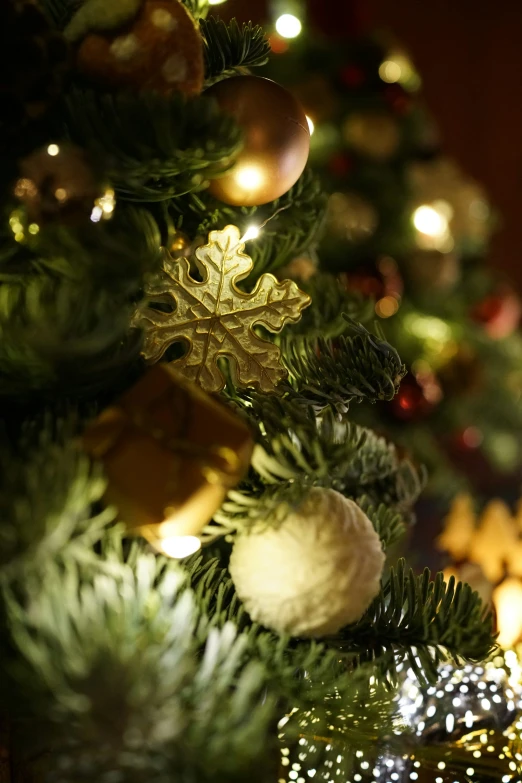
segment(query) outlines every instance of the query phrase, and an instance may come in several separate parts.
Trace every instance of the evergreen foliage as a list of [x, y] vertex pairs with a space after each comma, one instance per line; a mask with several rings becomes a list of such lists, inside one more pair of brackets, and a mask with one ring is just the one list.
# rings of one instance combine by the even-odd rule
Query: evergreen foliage
[[[20, 161], [11, 149], [2, 149], [2, 222], [0, 231], [0, 390], [6, 420], [1, 451], [0, 586], [0, 652], [2, 663], [0, 718], [10, 722], [14, 761], [48, 783], [189, 783], [276, 780], [278, 761], [277, 723], [292, 710], [314, 711], [314, 732], [329, 731], [333, 713], [349, 715], [350, 747], [366, 747], [390, 729], [391, 691], [399, 663], [407, 660], [421, 678], [433, 679], [437, 662], [446, 654], [457, 660], [477, 660], [489, 653], [493, 644], [491, 616], [468, 587], [408, 573], [402, 563], [384, 579], [380, 593], [360, 621], [328, 639], [310, 642], [278, 635], [249, 621], [225, 569], [231, 538], [279, 524], [313, 486], [331, 488], [356, 501], [370, 518], [386, 550], [400, 539], [413, 518], [412, 508], [425, 476], [379, 434], [352, 421], [353, 404], [364, 399], [378, 405], [394, 396], [405, 369], [399, 354], [368, 322], [373, 305], [321, 273], [306, 285], [315, 302], [300, 323], [276, 338], [289, 374], [278, 395], [264, 396], [236, 388], [230, 378], [222, 399], [251, 424], [257, 440], [248, 476], [230, 494], [205, 531], [208, 551], [181, 564], [153, 555], [147, 543], [128, 540], [117, 510], [106, 506], [104, 472], [81, 451], [82, 427], [144, 372], [139, 355], [141, 335], [129, 325], [142, 294], [147, 275], [159, 269], [162, 247], [179, 230], [195, 243], [209, 231], [234, 222], [241, 229], [267, 222], [259, 239], [248, 246], [255, 267], [247, 286], [265, 272], [279, 270], [302, 254], [315, 258], [326, 198], [315, 175], [307, 169], [291, 190], [273, 203], [255, 208], [231, 208], [212, 199], [205, 190], [209, 180], [233, 162], [243, 143], [240, 130], [206, 95], [190, 98], [88, 88], [73, 69], [62, 99], [16, 141], [21, 157], [48, 144], [74, 143], [85, 148], [117, 195], [115, 214], [110, 222], [43, 220], [36, 233], [24, 233], [28, 215], [12, 195]], [[264, 63], [269, 47], [258, 27], [205, 19], [207, 3], [187, 0], [186, 5], [200, 22], [209, 82]], [[66, 27], [78, 5], [67, 0], [45, 0], [47, 13], [58, 32]], [[291, 721], [284, 738], [297, 738]]]

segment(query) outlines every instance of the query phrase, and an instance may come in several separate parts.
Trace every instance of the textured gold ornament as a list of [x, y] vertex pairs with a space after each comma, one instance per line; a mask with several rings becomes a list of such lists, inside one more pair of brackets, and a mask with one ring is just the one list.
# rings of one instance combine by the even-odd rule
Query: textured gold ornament
[[[257, 324], [273, 332], [279, 332], [287, 322], [298, 322], [302, 311], [312, 300], [290, 279], [279, 283], [272, 274], [263, 274], [250, 294], [237, 288], [237, 283], [248, 275], [253, 266], [252, 258], [242, 252], [244, 248], [238, 227], [230, 225], [223, 230], [210, 232], [208, 243], [195, 251], [196, 264], [203, 280], [198, 281], [191, 277], [189, 261], [185, 258], [174, 260], [166, 252], [162, 268], [150, 281], [146, 288], [148, 303], [135, 314], [133, 324], [145, 328], [143, 355], [150, 364], [158, 361], [167, 349], [176, 342], [189, 343], [185, 356], [171, 363], [174, 368], [208, 392], [218, 392], [224, 388], [225, 379], [218, 365], [218, 358], [228, 359], [235, 383], [242, 387], [253, 387], [269, 393], [287, 374], [280, 362], [280, 351], [277, 346], [257, 335], [252, 328]], [[166, 313], [150, 307], [153, 303], [176, 304], [174, 312]]]
[[[489, 592], [496, 610], [497, 629], [499, 634], [497, 640], [500, 646], [507, 649], [522, 641], [522, 539], [520, 532], [521, 505], [514, 516], [503, 501], [496, 499], [491, 500], [478, 518], [475, 514], [471, 497], [467, 495], [460, 495], [454, 500], [449, 514], [446, 518], [443, 532], [438, 539], [439, 548], [449, 553], [455, 562], [450, 569], [462, 581], [467, 581], [483, 595]], [[470, 570], [474, 564], [479, 570], [469, 580]]]

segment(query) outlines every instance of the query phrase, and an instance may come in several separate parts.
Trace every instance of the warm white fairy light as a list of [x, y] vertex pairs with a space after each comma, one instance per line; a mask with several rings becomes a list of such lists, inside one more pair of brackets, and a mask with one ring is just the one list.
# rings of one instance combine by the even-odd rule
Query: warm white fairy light
[[277, 33], [282, 37], [291, 39], [296, 37], [300, 34], [302, 27], [300, 20], [292, 14], [285, 13], [281, 15], [276, 21], [275, 25]]
[[245, 233], [241, 238], [240, 242], [245, 242], [249, 240], [258, 238], [260, 231], [260, 227], [255, 225], [250, 225], [247, 229]]
[[193, 554], [201, 548], [201, 543], [200, 539], [194, 536], [172, 536], [158, 541], [157, 546], [161, 549], [163, 553], [173, 558], [180, 559], [187, 557]]
[[107, 188], [103, 194], [103, 195], [96, 199], [90, 216], [91, 222], [98, 222], [102, 219], [107, 219], [111, 218], [115, 207], [115, 191], [111, 188]]
[[441, 237], [448, 231], [448, 221], [445, 215], [440, 211], [429, 205], [421, 205], [413, 212], [413, 222], [415, 227], [418, 231], [431, 237]]
[[313, 135], [315, 129], [315, 125], [312, 119], [307, 115], [306, 116], [307, 123], [309, 128], [310, 136]]
[[58, 145], [53, 143], [54, 144], [50, 144], [47, 148], [47, 152], [50, 156], [54, 156], [53, 157], [58, 155], [60, 150]]

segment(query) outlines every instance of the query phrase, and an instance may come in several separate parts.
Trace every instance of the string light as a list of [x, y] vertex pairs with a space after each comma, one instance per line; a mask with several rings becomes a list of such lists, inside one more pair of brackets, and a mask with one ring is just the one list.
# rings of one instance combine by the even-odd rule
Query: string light
[[172, 558], [181, 559], [185, 558], [193, 554], [201, 548], [201, 543], [200, 539], [194, 536], [172, 536], [159, 541], [157, 545], [163, 552], [165, 554]]
[[315, 128], [315, 126], [313, 120], [307, 115], [306, 114], [306, 119], [308, 124], [310, 135], [313, 135]]
[[277, 20], [275, 25], [277, 33], [284, 38], [295, 38], [300, 34], [302, 27], [300, 20], [295, 15], [286, 13], [280, 16]]
[[289, 208], [291, 204], [287, 204], [287, 205], [280, 207], [271, 215], [266, 219], [258, 226], [254, 225], [249, 226], [246, 231], [244, 235], [242, 236], [238, 245], [252, 239], [256, 239], [260, 236], [261, 231], [265, 226], [282, 212]]
[[379, 66], [379, 75], [382, 80], [388, 83], [395, 83], [400, 81], [402, 70], [399, 63], [393, 60], [386, 60]]
[[256, 239], [260, 233], [260, 227], [253, 225], [248, 227], [245, 233], [241, 238], [242, 243], [252, 239]]
[[111, 218], [115, 207], [115, 191], [111, 188], [107, 188], [101, 197], [95, 200], [93, 209], [90, 218], [92, 222], [98, 222], [102, 219], [107, 219]]
[[445, 215], [440, 211], [429, 205], [422, 205], [415, 210], [413, 216], [413, 222], [416, 229], [420, 232], [434, 238], [443, 236], [448, 231], [448, 221]]
[[53, 157], [58, 155], [60, 150], [58, 145], [53, 143], [54, 144], [50, 144], [47, 148], [47, 152], [50, 156], [54, 156]]
[[399, 307], [399, 303], [396, 297], [390, 296], [386, 296], [377, 301], [375, 305], [375, 311], [378, 316], [382, 318], [387, 318], [392, 316], [398, 311]]

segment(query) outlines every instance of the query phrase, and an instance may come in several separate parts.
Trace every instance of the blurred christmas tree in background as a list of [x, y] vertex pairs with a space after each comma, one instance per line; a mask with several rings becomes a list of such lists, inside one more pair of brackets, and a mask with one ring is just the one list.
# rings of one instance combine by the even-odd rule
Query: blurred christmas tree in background
[[[426, 480], [422, 460], [447, 476], [453, 473], [426, 448], [413, 449], [415, 464], [381, 432], [403, 435], [396, 413], [419, 383], [431, 415], [429, 436], [451, 417], [444, 397], [425, 392], [477, 349], [475, 332], [498, 357], [496, 338], [516, 341], [515, 333], [492, 334], [487, 297], [497, 295], [481, 272], [468, 274], [472, 293], [457, 295], [454, 278], [488, 236], [484, 200], [434, 155], [433, 138], [393, 75], [393, 65], [374, 44], [314, 56], [322, 83], [295, 65], [296, 93], [255, 74], [276, 47], [258, 26], [213, 18], [206, 0], [41, 0], [10, 0], [0, 9], [1, 81], [0, 388], [5, 413], [0, 448], [3, 516], [0, 522], [0, 779], [15, 783], [276, 781], [520, 781], [522, 678], [516, 652], [496, 649], [493, 612], [469, 584], [411, 571], [393, 550], [414, 520], [413, 507]], [[444, 258], [452, 284], [441, 292], [401, 264], [424, 253], [410, 268]], [[329, 67], [342, 68], [342, 84], [361, 91], [361, 100], [346, 115]], [[318, 113], [309, 166], [308, 88], [325, 102], [324, 129]], [[476, 309], [472, 337], [457, 340], [461, 314]], [[390, 333], [405, 356], [374, 326], [375, 314], [398, 324]], [[450, 309], [436, 313], [419, 304], [427, 290]], [[299, 18], [281, 11], [278, 27], [294, 35]], [[461, 426], [486, 428], [476, 408]], [[510, 414], [499, 393], [489, 403], [491, 411]], [[446, 245], [424, 247], [419, 238], [441, 235]], [[323, 189], [313, 165], [330, 170]], [[344, 185], [350, 170], [357, 171], [358, 187]], [[404, 360], [422, 363], [407, 378]], [[481, 394], [490, 394], [479, 372]]]
[[486, 267], [488, 240], [497, 220], [483, 189], [446, 157], [434, 123], [422, 102], [420, 77], [407, 54], [390, 36], [360, 34], [352, 6], [352, 26], [344, 20], [333, 32], [328, 8], [312, 2], [309, 20], [306, 4], [287, 4], [293, 18], [303, 25], [298, 33], [284, 17], [280, 3], [269, 6], [275, 23], [271, 41], [274, 54], [269, 65], [269, 74], [291, 88], [301, 98], [312, 127], [310, 163], [331, 193], [323, 238], [319, 247], [321, 263], [349, 288], [373, 297], [375, 313], [387, 338], [397, 348], [408, 369], [397, 396], [387, 405], [351, 411], [362, 422], [388, 434], [429, 470], [429, 491], [446, 502], [462, 487], [487, 495], [516, 483], [522, 457], [521, 425], [522, 343], [518, 327], [521, 311], [520, 298], [503, 278]]

